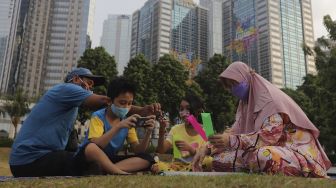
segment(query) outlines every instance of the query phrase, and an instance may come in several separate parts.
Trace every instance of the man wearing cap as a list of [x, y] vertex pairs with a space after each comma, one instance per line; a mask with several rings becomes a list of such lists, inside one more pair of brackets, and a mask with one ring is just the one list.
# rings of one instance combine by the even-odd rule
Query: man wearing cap
[[[89, 165], [83, 156], [75, 156], [70, 152], [64, 151], [71, 131], [72, 131], [78, 112], [78, 107], [82, 105], [94, 110], [101, 108], [109, 103], [110, 99], [106, 96], [93, 94], [91, 90], [94, 86], [102, 85], [105, 81], [105, 77], [93, 75], [90, 70], [83, 68], [76, 68], [67, 75], [65, 79], [65, 83], [59, 84], [53, 87], [45, 93], [34, 107], [27, 118], [24, 122], [13, 144], [9, 162], [12, 173], [15, 177], [56, 176], [67, 176], [82, 175], [84, 168]], [[135, 107], [133, 111], [144, 111], [150, 108]], [[152, 108], [160, 108], [156, 106]]]

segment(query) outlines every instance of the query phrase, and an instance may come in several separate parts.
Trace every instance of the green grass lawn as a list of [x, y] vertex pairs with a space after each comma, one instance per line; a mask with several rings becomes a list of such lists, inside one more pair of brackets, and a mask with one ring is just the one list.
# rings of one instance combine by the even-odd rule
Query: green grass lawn
[[8, 162], [10, 150], [10, 148], [1, 148], [0, 146], [0, 176], [10, 176], [12, 175], [9, 168]]
[[10, 182], [0, 183], [0, 187], [74, 187], [132, 187], [136, 188], [147, 187], [172, 187], [176, 188], [185, 187], [190, 187], [194, 188], [199, 187], [205, 188], [222, 187], [231, 187], [238, 188], [253, 187], [276, 188], [280, 187], [307, 188], [307, 187], [318, 188], [327, 187], [336, 188], [336, 181], [328, 179], [312, 179], [298, 178], [279, 176], [244, 175], [234, 175], [210, 177], [182, 176], [167, 177], [161, 176], [152, 176], [144, 175], [142, 176], [111, 176], [89, 177], [80, 178], [60, 179], [50, 179], [28, 180], [14, 181]]
[[[175, 187], [173, 188], [188, 187], [195, 188], [200, 187], [204, 188], [223, 187], [245, 188], [246, 187], [257, 187], [272, 188], [285, 187], [302, 188], [311, 187], [315, 188], [326, 187], [336, 188], [336, 181], [331, 179], [315, 179], [299, 178], [280, 176], [273, 176], [251, 175], [234, 175], [205, 177], [195, 176], [155, 176], [145, 175], [123, 176], [101, 176], [93, 177], [71, 178], [40, 179], [20, 180], [0, 183], [0, 187], [76, 187], [93, 187], [97, 188], [102, 187], [131, 187], [135, 188], [148, 187]], [[6, 176], [11, 175], [8, 166], [8, 157], [10, 150], [9, 148], [0, 148], [0, 176]]]

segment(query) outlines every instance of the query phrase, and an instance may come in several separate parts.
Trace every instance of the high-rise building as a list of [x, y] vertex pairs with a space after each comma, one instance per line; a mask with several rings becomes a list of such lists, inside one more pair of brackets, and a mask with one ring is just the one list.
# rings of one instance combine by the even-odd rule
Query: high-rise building
[[139, 28], [140, 14], [140, 10], [136, 10], [132, 15], [132, 20], [131, 37], [130, 53], [130, 57], [132, 58], [135, 57], [138, 53], [138, 49], [139, 49], [138, 45], [139, 45], [138, 41], [139, 35]]
[[[96, 4], [96, 0], [90, 0], [88, 4], [89, 5], [88, 10], [89, 10], [88, 15], [88, 19], [87, 34], [90, 38], [91, 41], [93, 39], [94, 25], [95, 12]], [[88, 8], [84, 9], [87, 10], [87, 9]]]
[[12, 94], [15, 92], [16, 88], [18, 85], [18, 79], [19, 75], [20, 65], [22, 58], [21, 54], [22, 50], [23, 40], [24, 34], [26, 30], [26, 24], [29, 7], [29, 4], [30, 0], [21, 0], [20, 4], [20, 8], [18, 17], [16, 33], [15, 32], [14, 49], [12, 59], [11, 68], [9, 72], [9, 80], [7, 86], [7, 92], [8, 94]]
[[66, 75], [72, 68], [77, 66], [77, 62], [87, 46], [88, 22], [90, 15], [90, 10], [91, 0], [47, 0], [43, 1], [35, 0], [30, 0], [23, 45], [22, 56], [21, 60], [19, 86], [23, 88], [29, 96], [37, 96], [51, 87], [56, 84], [61, 83]]
[[240, 60], [246, 63], [258, 72], [258, 44], [257, 36], [258, 36], [257, 30], [255, 0], [228, 0], [224, 3], [223, 14], [223, 30], [224, 28], [223, 36], [224, 54], [228, 56], [232, 61]]
[[10, 77], [10, 71], [11, 73], [13, 55], [15, 48], [15, 37], [17, 26], [18, 18], [20, 7], [21, 0], [2, 0], [0, 3], [0, 26], [1, 24], [0, 31], [0, 93], [4, 93], [7, 92], [8, 85]]
[[222, 30], [223, 32], [222, 25], [222, 5], [225, 0], [200, 0], [200, 5], [208, 9], [208, 44], [209, 56], [211, 57], [215, 54], [221, 54], [223, 53], [222, 46], [223, 48], [222, 41]]
[[132, 25], [131, 51], [131, 58], [141, 53], [151, 62], [157, 62], [160, 57], [165, 54], [169, 54], [170, 50], [170, 34], [171, 28], [172, 0], [148, 0], [142, 8], [133, 14]]
[[[94, 21], [95, 9], [96, 0], [86, 0], [84, 1], [83, 2], [83, 6], [82, 11], [83, 9], [83, 20], [85, 20], [82, 25], [81, 37], [80, 54], [84, 54], [83, 53], [86, 49], [91, 48], [92, 41], [93, 37]], [[86, 34], [86, 35], [84, 34], [85, 32]]]
[[203, 62], [205, 62], [208, 60], [209, 56], [209, 42], [208, 37], [209, 39], [208, 24], [208, 10], [200, 6], [199, 6], [197, 7], [196, 8], [196, 14], [197, 20], [196, 25], [197, 47], [196, 52], [197, 56], [196, 57]]
[[103, 27], [103, 31], [100, 44], [103, 46], [110, 55], [114, 56], [117, 64], [117, 69], [120, 75], [124, 72], [124, 67], [126, 67], [130, 57], [131, 30], [132, 24], [130, 15], [109, 15], [107, 20], [104, 21]]
[[208, 56], [207, 43], [207, 11], [205, 8], [199, 7], [191, 0], [148, 0], [142, 8], [133, 14], [132, 27], [131, 58], [140, 53], [144, 54], [147, 59], [152, 62], [156, 62], [163, 54], [173, 54], [182, 62], [186, 61], [191, 62], [197, 60], [207, 61]]
[[311, 0], [226, 0], [223, 4], [223, 51], [232, 61], [241, 60], [248, 64], [264, 77], [279, 87], [284, 87], [295, 88], [303, 83], [303, 78], [307, 73], [315, 74], [316, 70], [313, 57], [305, 56], [302, 46], [306, 45], [310, 47], [314, 47]]
[[171, 40], [171, 51], [178, 54], [177, 57], [181, 57], [185, 54], [186, 58], [190, 61], [197, 59], [201, 59], [202, 61], [206, 61], [208, 57], [207, 42], [207, 11], [203, 8], [198, 6], [191, 0], [174, 0], [172, 10], [172, 17]]

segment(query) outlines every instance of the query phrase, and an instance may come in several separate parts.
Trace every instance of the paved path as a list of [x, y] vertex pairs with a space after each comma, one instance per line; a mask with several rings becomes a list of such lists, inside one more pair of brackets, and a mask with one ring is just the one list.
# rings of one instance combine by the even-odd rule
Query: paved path
[[331, 167], [328, 171], [328, 173], [331, 173], [336, 175], [336, 167]]

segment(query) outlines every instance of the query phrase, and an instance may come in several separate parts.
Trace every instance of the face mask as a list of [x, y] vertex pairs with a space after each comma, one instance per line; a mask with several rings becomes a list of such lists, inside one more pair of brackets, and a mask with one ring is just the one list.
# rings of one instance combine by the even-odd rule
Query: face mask
[[179, 111], [179, 115], [181, 119], [182, 122], [186, 122], [186, 118], [190, 115], [190, 111], [188, 110], [181, 110], [183, 111]]
[[242, 83], [241, 81], [238, 85], [234, 86], [233, 86], [232, 90], [232, 94], [237, 97], [241, 100], [247, 100], [249, 93], [249, 86], [248, 82], [244, 81]]
[[79, 76], [79, 80], [81, 81], [81, 87], [83, 87], [85, 89], [90, 91], [90, 88], [86, 82], [84, 82]]
[[181, 110], [183, 111], [179, 111], [179, 114], [181, 118], [183, 118], [189, 116], [190, 114], [189, 110]]
[[112, 103], [111, 108], [112, 112], [117, 116], [122, 119], [124, 119], [129, 111], [129, 109], [127, 108], [122, 108], [118, 107], [113, 104]]

